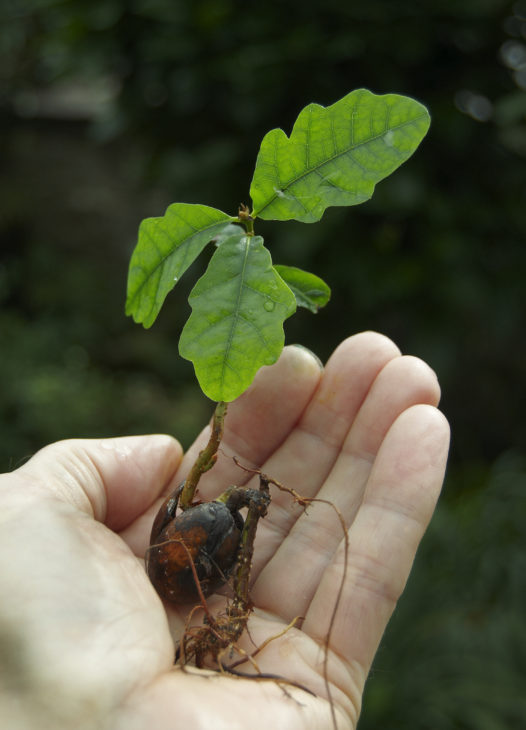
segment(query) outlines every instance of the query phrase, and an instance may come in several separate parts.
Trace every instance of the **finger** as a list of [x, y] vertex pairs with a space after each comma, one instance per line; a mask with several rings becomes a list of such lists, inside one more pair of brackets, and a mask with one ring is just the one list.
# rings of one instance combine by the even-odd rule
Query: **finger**
[[103, 439], [62, 441], [45, 447], [17, 471], [48, 494], [69, 503], [118, 531], [128, 525], [147, 509], [172, 478], [181, 460], [182, 450], [178, 442], [169, 436], [161, 435], [151, 435]]
[[[346, 339], [335, 351], [327, 363], [320, 385], [307, 407], [300, 421], [286, 439], [264, 464], [264, 471], [287, 486], [293, 488], [306, 497], [316, 496], [339, 456], [344, 441], [379, 372], [392, 360], [400, 357], [400, 352], [394, 343], [385, 336], [372, 332], [364, 332]], [[289, 495], [277, 493], [273, 498], [273, 506], [282, 508], [290, 503]]]
[[435, 373], [424, 361], [412, 356], [404, 356], [389, 362], [381, 371], [375, 381], [367, 398], [359, 412], [342, 450], [354, 457], [369, 461], [373, 460], [387, 432], [398, 415], [412, 405], [422, 403], [437, 406], [440, 399], [440, 387]]
[[[315, 497], [337, 461], [344, 441], [367, 395], [379, 372], [392, 360], [400, 357], [400, 352], [391, 340], [375, 332], [364, 332], [346, 339], [335, 351], [328, 362], [319, 385], [299, 422], [276, 451], [272, 454], [263, 466], [264, 472], [305, 497]], [[268, 517], [260, 524], [254, 572], [254, 576], [276, 551], [301, 513], [301, 508], [292, 508], [291, 497], [274, 489]]]
[[[435, 374], [427, 365], [417, 358], [406, 356], [392, 359], [384, 366], [372, 384], [366, 397], [353, 422], [332, 469], [316, 496], [333, 504], [339, 511], [346, 525], [350, 526], [362, 501], [365, 487], [376, 454], [389, 428], [402, 412], [418, 403], [433, 405], [438, 403], [440, 392]], [[254, 598], [269, 611], [281, 609], [286, 620], [305, 612], [325, 569], [342, 538], [342, 529], [337, 513], [326, 504], [317, 503], [310, 506], [297, 520], [261, 574], [253, 591]], [[275, 529], [275, 524], [266, 523], [267, 529]], [[301, 590], [294, 584], [302, 582]], [[292, 582], [289, 575], [297, 576]], [[279, 595], [279, 607], [276, 602]]]
[[390, 429], [379, 451], [371, 472], [362, 504], [349, 532], [348, 568], [341, 603], [335, 622], [331, 627], [331, 609], [327, 608], [337, 594], [342, 577], [345, 550], [343, 543], [325, 573], [307, 613], [303, 629], [322, 643], [330, 628], [332, 645], [341, 657], [360, 664], [367, 673], [388, 620], [405, 585], [420, 541], [432, 515], [443, 481], [449, 443], [449, 427], [443, 415], [433, 407], [418, 405], [403, 412]]

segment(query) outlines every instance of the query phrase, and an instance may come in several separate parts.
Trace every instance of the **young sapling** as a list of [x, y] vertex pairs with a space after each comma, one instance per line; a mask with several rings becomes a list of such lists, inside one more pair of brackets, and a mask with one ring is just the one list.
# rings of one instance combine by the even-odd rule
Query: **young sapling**
[[[301, 111], [288, 137], [282, 129], [274, 129], [263, 137], [250, 187], [251, 209], [242, 204], [233, 216], [203, 204], [173, 203], [162, 217], [148, 218], [140, 224], [138, 241], [129, 266], [126, 312], [147, 329], [153, 324], [167, 296], [202, 251], [211, 243], [209, 265], [188, 296], [192, 311], [179, 340], [179, 354], [193, 363], [202, 392], [216, 403], [209, 444], [202, 450], [183, 484], [166, 499], [154, 522], [146, 565], [153, 584], [164, 599], [177, 603], [198, 603], [206, 613], [204, 626], [188, 628], [181, 640], [179, 660], [203, 665], [208, 655], [217, 667], [225, 669], [226, 650], [234, 646], [244, 630], [252, 608], [249, 593], [250, 568], [257, 525], [270, 504], [270, 485], [288, 491], [303, 507], [312, 503], [259, 471], [260, 489], [229, 487], [212, 503], [197, 503], [195, 496], [200, 476], [214, 466], [222, 436], [228, 403], [239, 397], [251, 384], [259, 368], [276, 363], [284, 346], [284, 321], [302, 306], [316, 313], [330, 299], [330, 288], [316, 275], [291, 266], [274, 264], [262, 237], [255, 230], [258, 220], [318, 222], [328, 206], [353, 206], [369, 200], [376, 185], [411, 156], [427, 132], [431, 120], [425, 107], [415, 100], [395, 94], [377, 95], [360, 88], [328, 107], [310, 104]], [[221, 616], [211, 616], [205, 598], [230, 579], [233, 598]], [[247, 508], [245, 521], [238, 512], [241, 507]]]

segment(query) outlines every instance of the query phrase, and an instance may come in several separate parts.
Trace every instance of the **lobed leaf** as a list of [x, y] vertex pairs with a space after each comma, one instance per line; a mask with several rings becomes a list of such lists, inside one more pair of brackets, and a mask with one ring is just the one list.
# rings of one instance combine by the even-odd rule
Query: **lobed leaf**
[[232, 401], [249, 386], [260, 367], [272, 364], [278, 359], [284, 344], [283, 321], [296, 310], [295, 296], [273, 268], [269, 251], [264, 247], [262, 238], [257, 236], [234, 236], [223, 241], [215, 251], [206, 272], [197, 282], [189, 297], [192, 313], [181, 334], [179, 349], [181, 356], [193, 362], [197, 378], [204, 393], [214, 401]]
[[311, 273], [302, 270], [296, 267], [281, 265], [275, 265], [274, 269], [281, 277], [289, 287], [295, 296], [297, 305], [306, 308], [315, 314], [322, 307], [326, 305], [330, 299], [331, 291], [328, 285], [319, 277]]
[[207, 206], [181, 203], [175, 203], [168, 207], [164, 216], [144, 219], [140, 225], [137, 245], [132, 255], [129, 268], [126, 307], [126, 315], [132, 315], [135, 321], [142, 324], [147, 328], [153, 324], [167, 295], [204, 248], [214, 237], [220, 235], [224, 228], [234, 219], [221, 211]]
[[364, 88], [352, 92], [331, 106], [325, 107], [312, 103], [301, 111], [289, 138], [281, 128], [270, 131], [262, 141], [250, 190], [253, 206], [252, 216], [265, 219], [313, 222], [319, 220], [327, 207], [357, 205], [372, 197], [375, 185], [408, 159], [418, 146], [429, 128], [430, 118], [426, 108], [415, 100], [394, 94], [378, 96]]

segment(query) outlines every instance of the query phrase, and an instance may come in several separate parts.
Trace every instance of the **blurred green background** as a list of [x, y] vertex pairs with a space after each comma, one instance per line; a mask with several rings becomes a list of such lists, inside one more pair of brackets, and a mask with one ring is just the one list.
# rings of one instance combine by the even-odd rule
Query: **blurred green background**
[[123, 315], [126, 270], [141, 218], [161, 214], [171, 201], [201, 202], [233, 213], [245, 201], [261, 137], [275, 125], [289, 131], [299, 110], [310, 101], [329, 105], [356, 87], [412, 95], [431, 109], [432, 129], [413, 159], [378, 187], [372, 202], [349, 209], [329, 209], [320, 225], [260, 223], [258, 227], [278, 262], [295, 264], [322, 275], [333, 288], [332, 303], [315, 317], [303, 310], [286, 325], [288, 342], [301, 342], [325, 358], [346, 334], [374, 328], [392, 337], [404, 351], [424, 358], [437, 370], [443, 389], [442, 407], [453, 425], [452, 451], [444, 496], [417, 558], [415, 569], [380, 649], [367, 688], [360, 729], [506, 730], [526, 727], [526, 500], [525, 341], [526, 205], [526, 0], [435, 0], [300, 1], [255, 3], [229, 0], [3, 0], [0, 15], [0, 470], [12, 470], [48, 441], [76, 436], [90, 437], [154, 431], [172, 432], [187, 446], [210, 415], [211, 405], [198, 391], [190, 364], [177, 357], [178, 333], [189, 312], [186, 299], [193, 277], [176, 287], [154, 327], [147, 333]]

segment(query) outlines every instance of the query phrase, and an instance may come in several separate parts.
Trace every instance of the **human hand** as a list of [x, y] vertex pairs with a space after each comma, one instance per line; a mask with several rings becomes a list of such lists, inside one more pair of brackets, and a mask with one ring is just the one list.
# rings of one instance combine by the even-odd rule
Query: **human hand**
[[[317, 697], [290, 687], [286, 692], [275, 683], [173, 668], [174, 646], [184, 628], [185, 612], [162, 605], [141, 566], [153, 518], [164, 495], [179, 484], [207, 439], [206, 429], [182, 460], [180, 446], [167, 436], [151, 436], [95, 441], [69, 441], [46, 447], [19, 470], [0, 479], [0, 643], [5, 681], [0, 670], [0, 709], [10, 720], [9, 728], [104, 728], [134, 730], [182, 727], [297, 728], [332, 727], [323, 674], [323, 647], [343, 572], [343, 537], [334, 513], [325, 504], [312, 504], [305, 515], [287, 494], [273, 492], [268, 516], [258, 525], [251, 595], [256, 608], [249, 622], [250, 637], [257, 644], [278, 633], [297, 615], [304, 617], [301, 624], [270, 643], [256, 656], [259, 669], [307, 686]], [[408, 576], [418, 543], [429, 521], [442, 484], [448, 445], [448, 424], [435, 407], [440, 394], [433, 371], [416, 358], [401, 357], [395, 345], [381, 335], [366, 333], [347, 339], [332, 356], [323, 373], [312, 355], [296, 347], [286, 348], [278, 364], [260, 371], [251, 389], [229, 407], [219, 462], [199, 483], [200, 498], [216, 497], [229, 483], [246, 484], [251, 477], [234, 465], [231, 455], [262, 470], [306, 497], [326, 498], [339, 508], [349, 528], [348, 568], [339, 609], [331, 630], [328, 675], [339, 729], [356, 727], [365, 680], [383, 631]]]

